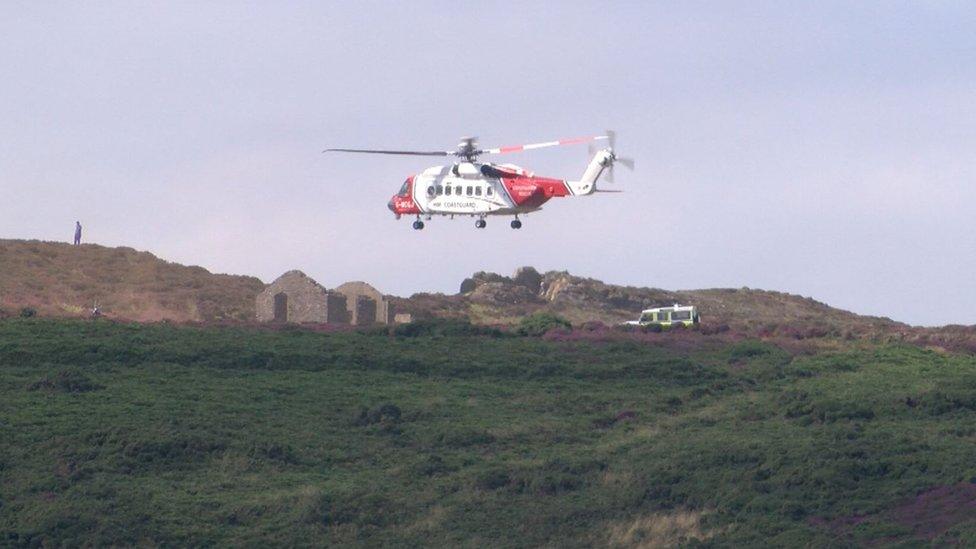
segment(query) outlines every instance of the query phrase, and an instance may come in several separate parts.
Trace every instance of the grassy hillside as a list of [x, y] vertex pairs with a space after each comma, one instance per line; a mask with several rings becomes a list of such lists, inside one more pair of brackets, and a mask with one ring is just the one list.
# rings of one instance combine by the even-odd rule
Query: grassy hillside
[[[23, 308], [35, 309], [40, 316], [75, 317], [86, 316], [95, 300], [110, 318], [140, 321], [224, 321], [251, 322], [254, 318], [254, 298], [265, 286], [255, 277], [213, 274], [200, 267], [189, 267], [162, 260], [147, 252], [93, 245], [72, 246], [62, 243], [0, 239], [0, 317], [17, 315]], [[411, 313], [417, 318], [463, 318], [479, 324], [513, 324], [528, 314], [543, 311], [557, 313], [576, 324], [597, 321], [612, 324], [635, 318], [643, 308], [681, 303], [697, 305], [706, 323], [769, 332], [782, 324], [812, 332], [880, 332], [906, 327], [889, 319], [859, 316], [798, 295], [742, 288], [675, 291], [614, 285], [557, 271], [540, 274], [530, 268], [523, 268], [513, 278], [482, 272], [463, 282], [467, 290], [457, 295], [423, 294], [394, 299], [396, 310]]]
[[63, 243], [13, 240], [0, 240], [0, 309], [14, 315], [27, 306], [42, 316], [85, 316], [97, 300], [102, 311], [110, 317], [141, 321], [173, 320], [177, 321], [252, 320], [254, 316], [254, 297], [265, 287], [261, 281], [252, 277], [213, 274], [200, 267], [189, 267], [164, 261], [147, 252], [139, 252], [130, 248], [110, 248], [94, 245], [73, 246]]
[[656, 334], [554, 332], [544, 338], [517, 337], [455, 325], [402, 328], [399, 338], [382, 333], [324, 333], [17, 319], [0, 323], [0, 545], [379, 544], [459, 546], [650, 546], [679, 543], [720, 547], [838, 545], [903, 542], [976, 543], [976, 467], [971, 459], [976, 432], [976, 359], [903, 345], [821, 338], [767, 342], [685, 331]]

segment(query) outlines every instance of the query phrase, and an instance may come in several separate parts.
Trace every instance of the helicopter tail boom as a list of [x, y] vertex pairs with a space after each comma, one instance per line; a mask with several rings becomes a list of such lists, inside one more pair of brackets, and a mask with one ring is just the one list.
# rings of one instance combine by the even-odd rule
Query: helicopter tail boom
[[566, 181], [568, 186], [573, 195], [589, 195], [596, 191], [596, 185], [597, 181], [607, 168], [612, 165], [614, 158], [613, 153], [608, 149], [604, 149], [596, 152], [579, 181]]

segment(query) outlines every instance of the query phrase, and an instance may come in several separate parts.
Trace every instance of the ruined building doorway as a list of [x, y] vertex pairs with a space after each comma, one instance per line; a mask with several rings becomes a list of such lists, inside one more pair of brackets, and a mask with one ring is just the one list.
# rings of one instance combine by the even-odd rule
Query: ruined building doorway
[[279, 322], [288, 322], [288, 295], [282, 292], [274, 295], [274, 321]]

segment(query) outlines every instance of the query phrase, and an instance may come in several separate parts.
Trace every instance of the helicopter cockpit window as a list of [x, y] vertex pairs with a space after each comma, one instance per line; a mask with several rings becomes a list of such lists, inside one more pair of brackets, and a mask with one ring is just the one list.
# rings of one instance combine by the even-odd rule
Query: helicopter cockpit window
[[408, 180], [405, 180], [398, 194], [400, 196], [407, 196], [409, 191], [410, 182], [409, 178]]
[[435, 196], [436, 193], [435, 186], [432, 185], [428, 187], [427, 192], [428, 196], [431, 197]]

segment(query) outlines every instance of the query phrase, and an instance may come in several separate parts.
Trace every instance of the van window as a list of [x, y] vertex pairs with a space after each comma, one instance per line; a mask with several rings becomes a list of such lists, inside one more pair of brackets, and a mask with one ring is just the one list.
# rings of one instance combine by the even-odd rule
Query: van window
[[667, 322], [669, 321], [668, 316], [668, 311], [661, 311], [656, 314], [658, 323], [659, 322]]
[[691, 311], [684, 310], [686, 311], [673, 311], [671, 319], [677, 321], [691, 320]]

